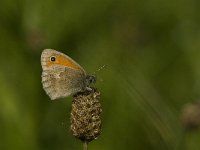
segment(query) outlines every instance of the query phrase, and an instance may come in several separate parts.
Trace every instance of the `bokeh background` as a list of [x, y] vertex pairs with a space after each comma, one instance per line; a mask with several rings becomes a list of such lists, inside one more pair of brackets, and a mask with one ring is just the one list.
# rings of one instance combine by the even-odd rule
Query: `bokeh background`
[[[7, 150], [75, 150], [82, 149], [82, 143], [73, 137], [69, 129], [70, 123], [71, 97], [52, 102], [42, 89], [40, 57], [42, 50], [46, 48], [52, 48], [64, 52], [83, 66], [88, 73], [97, 73], [98, 80], [96, 86], [101, 92], [101, 101], [103, 110], [102, 117], [103, 124], [101, 137], [89, 144], [89, 149], [94, 150], [171, 150], [175, 149], [200, 150], [200, 133], [197, 129], [186, 133], [180, 121], [181, 108], [188, 103], [200, 100], [200, 1], [196, 0], [181, 0], [177, 1], [167, 0], [85, 0], [81, 1], [65, 0], [34, 1], [26, 0], [15, 1], [11, 0], [1, 0], [0, 5], [0, 50], [1, 54], [0, 65], [0, 150]], [[105, 65], [101, 71], [96, 71]]]

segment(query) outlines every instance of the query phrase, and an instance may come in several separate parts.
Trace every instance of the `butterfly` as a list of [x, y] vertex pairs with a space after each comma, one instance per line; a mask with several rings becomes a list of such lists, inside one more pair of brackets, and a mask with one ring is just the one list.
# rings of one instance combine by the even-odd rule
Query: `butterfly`
[[65, 97], [76, 94], [76, 93], [86, 91], [84, 90], [90, 89], [90, 84], [96, 82], [96, 77], [93, 75], [88, 75], [84, 69], [76, 62], [71, 58], [63, 53], [57, 51], [52, 49], [44, 49], [41, 55], [41, 64], [43, 72], [42, 73], [42, 82], [43, 88], [52, 101], [56, 99]]

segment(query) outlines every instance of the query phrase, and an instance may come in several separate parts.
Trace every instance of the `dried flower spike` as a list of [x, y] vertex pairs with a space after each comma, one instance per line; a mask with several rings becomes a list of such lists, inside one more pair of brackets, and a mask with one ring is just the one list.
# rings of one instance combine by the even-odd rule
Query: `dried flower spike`
[[71, 130], [73, 135], [77, 138], [87, 143], [95, 139], [100, 135], [101, 129], [101, 120], [100, 115], [102, 111], [100, 101], [100, 92], [93, 88], [92, 90], [86, 90], [88, 91], [78, 93], [73, 97], [71, 115]]
[[183, 108], [182, 107], [181, 119], [182, 123], [187, 130], [194, 130], [199, 128], [200, 126], [200, 103], [198, 100], [197, 102], [185, 104]]

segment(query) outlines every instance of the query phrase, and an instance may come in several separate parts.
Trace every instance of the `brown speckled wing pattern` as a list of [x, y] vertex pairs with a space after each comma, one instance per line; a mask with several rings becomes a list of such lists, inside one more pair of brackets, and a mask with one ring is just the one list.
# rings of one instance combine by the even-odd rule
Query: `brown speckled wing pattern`
[[[77, 69], [68, 68], [67, 66], [59, 65], [54, 65], [50, 67], [48, 67], [46, 62], [50, 60], [49, 59], [50, 56], [55, 54], [56, 53], [60, 54], [60, 52], [59, 52], [52, 50], [53, 51], [49, 51], [46, 55], [46, 52], [43, 53], [41, 57], [41, 62], [43, 70], [42, 75], [42, 81], [43, 87], [49, 97], [53, 100], [75, 94], [76, 93], [85, 89], [86, 87], [86, 82], [85, 84], [86, 76], [85, 71], [82, 69], [77, 70]], [[68, 56], [66, 56], [66, 59], [68, 59]], [[64, 54], [61, 53], [63, 56]]]

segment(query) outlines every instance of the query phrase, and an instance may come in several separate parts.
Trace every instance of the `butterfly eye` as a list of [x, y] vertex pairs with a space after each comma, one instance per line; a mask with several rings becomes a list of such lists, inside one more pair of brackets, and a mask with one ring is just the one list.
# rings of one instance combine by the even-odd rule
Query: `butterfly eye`
[[56, 61], [56, 57], [55, 56], [51, 56], [50, 59], [51, 62], [55, 62]]

